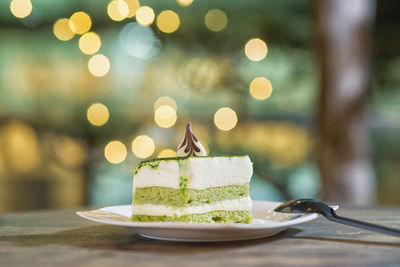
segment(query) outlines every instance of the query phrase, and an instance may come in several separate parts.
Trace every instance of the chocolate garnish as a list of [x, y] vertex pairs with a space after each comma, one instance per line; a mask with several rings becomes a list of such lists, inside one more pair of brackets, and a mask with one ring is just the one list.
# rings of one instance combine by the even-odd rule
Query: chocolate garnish
[[205, 152], [204, 148], [199, 142], [195, 135], [193, 134], [191, 126], [191, 123], [189, 122], [186, 127], [186, 131], [184, 139], [180, 145], [178, 146], [178, 150], [184, 147], [184, 148], [183, 152], [186, 154], [183, 156], [205, 156]]

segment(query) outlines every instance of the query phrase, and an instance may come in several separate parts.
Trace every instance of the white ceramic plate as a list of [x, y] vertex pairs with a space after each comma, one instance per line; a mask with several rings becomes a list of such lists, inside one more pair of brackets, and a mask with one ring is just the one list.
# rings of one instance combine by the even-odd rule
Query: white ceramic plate
[[[237, 223], [229, 224], [206, 224], [167, 222], [132, 222], [129, 218], [131, 215], [131, 205], [112, 206], [90, 211], [81, 211], [76, 214], [86, 219], [100, 223], [126, 227], [132, 230], [136, 233], [144, 237], [162, 240], [194, 242], [208, 242], [227, 241], [257, 239], [274, 235], [291, 226], [309, 221], [318, 217], [318, 214], [301, 214], [303, 215], [277, 213], [273, 212], [274, 208], [281, 204], [280, 202], [258, 201], [253, 201], [253, 206], [252, 210], [253, 216], [253, 223], [249, 224], [241, 224]], [[338, 209], [337, 205], [334, 209]]]

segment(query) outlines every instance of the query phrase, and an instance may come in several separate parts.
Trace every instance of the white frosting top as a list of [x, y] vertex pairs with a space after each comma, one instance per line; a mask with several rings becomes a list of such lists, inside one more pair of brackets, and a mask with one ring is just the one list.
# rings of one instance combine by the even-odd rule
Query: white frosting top
[[249, 183], [253, 172], [252, 163], [247, 155], [237, 157], [191, 157], [179, 160], [160, 160], [159, 165], [154, 169], [148, 166], [141, 167], [134, 177], [133, 185], [134, 189], [155, 186], [176, 189], [180, 189], [180, 177], [188, 177], [189, 179], [186, 189], [194, 189], [201, 190], [212, 187], [220, 187], [230, 185], [243, 185]]
[[193, 133], [191, 129], [191, 123], [188, 123], [186, 127], [186, 133], [184, 138], [180, 144], [179, 145], [177, 151], [177, 156], [179, 157], [194, 156], [206, 156], [206, 152], [203, 146], [196, 137]]

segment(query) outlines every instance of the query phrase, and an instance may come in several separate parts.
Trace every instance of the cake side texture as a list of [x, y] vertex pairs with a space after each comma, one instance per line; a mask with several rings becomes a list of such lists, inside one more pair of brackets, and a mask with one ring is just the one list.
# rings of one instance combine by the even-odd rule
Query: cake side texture
[[135, 170], [134, 181], [134, 187], [139, 188], [155, 186], [163, 187], [167, 187], [175, 189], [182, 189], [182, 178], [187, 180], [185, 189], [195, 189], [200, 190], [212, 187], [219, 187], [229, 185], [241, 185], [249, 183], [253, 171], [251, 162], [248, 156], [232, 156], [230, 157], [192, 157], [157, 159], [143, 162], [138, 165]]
[[180, 216], [160, 216], [138, 215], [133, 215], [132, 218], [133, 221], [144, 222], [179, 222], [202, 223], [252, 223], [252, 215], [250, 211], [241, 210], [243, 211], [215, 211], [199, 214], [191, 214]]
[[133, 203], [138, 204], [153, 204], [157, 205], [161, 204], [171, 206], [200, 205], [228, 199], [233, 199], [250, 195], [249, 194], [249, 184], [242, 185], [231, 185], [220, 187], [207, 188], [202, 190], [190, 189], [175, 189], [163, 187], [154, 187], [136, 188], [134, 196]]
[[252, 164], [248, 156], [234, 156], [230, 157], [187, 157], [158, 159], [141, 162], [135, 170], [133, 189], [132, 221], [170, 221], [212, 223], [222, 223], [237, 222], [248, 223], [252, 221], [251, 210], [251, 200], [249, 196], [249, 184], [252, 174]]

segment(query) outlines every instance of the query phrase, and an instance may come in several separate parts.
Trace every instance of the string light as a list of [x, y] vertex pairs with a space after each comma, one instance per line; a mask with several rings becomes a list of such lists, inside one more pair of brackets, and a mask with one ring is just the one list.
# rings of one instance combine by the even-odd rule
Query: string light
[[35, 131], [30, 126], [20, 122], [14, 122], [9, 123], [4, 126], [2, 131], [3, 143], [2, 142], [4, 156], [8, 159], [7, 161], [7, 165], [17, 172], [28, 172], [33, 170], [40, 166], [41, 161], [39, 140]]
[[55, 153], [59, 160], [68, 165], [72, 167], [77, 167], [81, 166], [84, 162], [87, 156], [88, 149], [85, 143], [79, 140], [77, 140], [67, 136], [63, 136], [57, 140], [55, 149]]
[[77, 34], [82, 34], [90, 30], [92, 24], [90, 16], [86, 13], [81, 11], [77, 12], [76, 12], [70, 17], [69, 22], [69, 26], [72, 32], [73, 32]]
[[255, 99], [260, 100], [264, 100], [270, 97], [270, 96], [272, 92], [272, 85], [270, 81], [267, 78], [263, 77], [257, 77], [251, 81], [249, 88], [250, 93]]
[[157, 156], [157, 158], [161, 158], [176, 157], [177, 155], [176, 151], [175, 151], [171, 149], [165, 149], [161, 151]]
[[209, 91], [217, 85], [220, 79], [220, 70], [217, 64], [211, 59], [192, 58], [185, 61], [182, 65], [180, 69], [180, 73], [182, 80], [186, 85], [203, 93]]
[[170, 97], [166, 96], [162, 96], [157, 99], [154, 104], [154, 111], [155, 111], [161, 106], [165, 105], [169, 106], [175, 110], [175, 111], [177, 110], [177, 106], [175, 100]]
[[106, 160], [113, 164], [118, 164], [122, 162], [126, 159], [127, 154], [127, 150], [125, 145], [121, 142], [117, 140], [115, 140], [110, 142], [105, 146], [104, 153]]
[[177, 0], [177, 3], [180, 5], [185, 7], [190, 5], [191, 3], [192, 5], [193, 0]]
[[18, 18], [24, 18], [30, 15], [32, 11], [32, 4], [30, 0], [12, 0], [10, 4], [10, 10], [13, 15]]
[[224, 131], [228, 131], [232, 129], [236, 126], [238, 119], [235, 111], [228, 107], [224, 107], [222, 108], [221, 108], [215, 113], [214, 118], [214, 122], [217, 128]]
[[53, 33], [56, 37], [57, 38], [62, 41], [67, 41], [71, 39], [75, 36], [75, 33], [71, 31], [70, 27], [69, 26], [69, 20], [66, 18], [61, 18], [56, 21], [53, 26]]
[[91, 74], [97, 77], [101, 77], [105, 75], [109, 72], [110, 68], [110, 63], [107, 57], [101, 54], [98, 54], [91, 57], [88, 63], [88, 68]]
[[139, 135], [133, 140], [132, 145], [132, 150], [135, 155], [140, 158], [147, 158], [151, 156], [154, 152], [155, 148], [155, 145], [153, 139], [146, 135]]
[[124, 0], [127, 4], [129, 8], [129, 12], [127, 16], [129, 18], [130, 18], [136, 15], [136, 13], [140, 6], [140, 4], [138, 0]]
[[160, 30], [161, 31], [165, 33], [172, 33], [176, 31], [179, 28], [180, 22], [179, 16], [174, 12], [170, 10], [164, 10], [158, 15], [157, 20], [157, 25]]
[[268, 52], [268, 49], [266, 43], [262, 40], [258, 38], [256, 38], [248, 41], [245, 46], [245, 53], [248, 58], [253, 61], [260, 61], [265, 58]]
[[101, 46], [101, 42], [100, 38], [97, 33], [91, 32], [89, 32], [82, 35], [79, 40], [79, 47], [81, 51], [85, 54], [91, 55], [96, 53], [100, 48]]
[[108, 108], [104, 105], [100, 103], [94, 103], [88, 108], [87, 113], [87, 118], [90, 123], [96, 126], [101, 126], [108, 122], [109, 117], [109, 113]]
[[205, 23], [208, 29], [212, 31], [217, 32], [221, 31], [226, 28], [228, 21], [227, 15], [222, 10], [216, 9], [211, 9], [206, 13], [205, 18]]
[[163, 128], [169, 128], [173, 126], [176, 123], [177, 117], [176, 111], [171, 106], [167, 105], [162, 105], [156, 109], [154, 116], [154, 119], [157, 125]]
[[122, 0], [114, 0], [110, 2], [107, 7], [107, 13], [110, 18], [115, 21], [121, 21], [125, 19], [129, 14], [130, 10], [128, 5], [126, 1]]
[[136, 13], [136, 17], [137, 23], [143, 26], [148, 26], [152, 24], [154, 20], [155, 16], [154, 12], [152, 8], [148, 6], [143, 6], [139, 8]]

